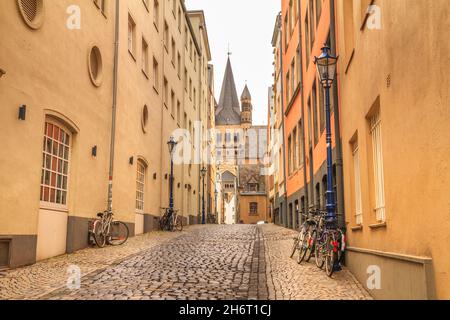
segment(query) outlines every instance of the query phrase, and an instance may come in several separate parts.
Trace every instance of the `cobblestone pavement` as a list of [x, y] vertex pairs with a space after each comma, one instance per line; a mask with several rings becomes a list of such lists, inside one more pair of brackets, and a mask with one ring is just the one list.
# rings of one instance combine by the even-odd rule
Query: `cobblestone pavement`
[[[294, 232], [274, 225], [256, 226], [241, 225], [227, 226], [213, 225], [209, 226], [195, 226], [182, 233], [155, 233], [130, 239], [129, 243], [122, 247], [99, 249], [87, 249], [74, 254], [48, 260], [32, 266], [8, 272], [4, 277], [0, 277], [0, 299], [11, 298], [17, 299], [36, 298], [58, 300], [88, 299], [93, 300], [104, 299], [131, 300], [212, 299], [369, 299], [370, 297], [347, 270], [338, 273], [331, 279], [311, 264], [298, 265], [295, 261], [289, 258], [289, 250]], [[83, 273], [80, 290], [69, 290], [65, 285], [67, 278], [66, 270], [69, 265], [78, 265]]]
[[294, 300], [304, 299], [311, 300], [361, 300], [372, 299], [371, 297], [363, 287], [347, 269], [334, 273], [332, 278], [327, 277], [324, 271], [317, 268], [313, 257], [310, 263], [303, 262], [300, 266], [296, 261], [296, 256], [292, 259], [289, 258], [294, 236], [297, 234], [293, 231], [272, 225], [264, 225], [263, 229], [266, 246], [265, 254], [266, 258], [266, 268], [268, 276], [269, 299]]
[[122, 259], [124, 259], [172, 239], [201, 227], [199, 226], [190, 226], [182, 233], [155, 232], [130, 238], [125, 245], [117, 247], [93, 248], [84, 249], [72, 254], [64, 255], [42, 261], [30, 266], [2, 272], [0, 270], [0, 299], [36, 299], [57, 289], [66, 285], [68, 277], [68, 268], [74, 264], [80, 268], [83, 277], [117, 263]]

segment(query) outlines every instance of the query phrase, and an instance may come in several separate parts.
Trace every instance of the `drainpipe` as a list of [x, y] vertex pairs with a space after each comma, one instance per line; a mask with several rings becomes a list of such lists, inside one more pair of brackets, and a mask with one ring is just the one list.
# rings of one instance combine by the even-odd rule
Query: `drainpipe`
[[[342, 140], [341, 136], [340, 127], [340, 113], [338, 95], [338, 91], [334, 89], [333, 93], [334, 97], [334, 116], [336, 147], [336, 181], [337, 191], [336, 196], [338, 205], [337, 212], [342, 215], [338, 215], [338, 224], [341, 228], [345, 226], [344, 205], [344, 195], [343, 172]], [[330, 0], [330, 38], [332, 51], [332, 54], [336, 55], [336, 49], [335, 6], [335, 0]], [[337, 82], [337, 86], [339, 89], [339, 79], [337, 74], [336, 80]]]
[[115, 145], [116, 117], [117, 109], [117, 102], [118, 80], [118, 70], [119, 48], [119, 37], [120, 15], [120, 7], [119, 0], [116, 0], [115, 9], [116, 9], [115, 22], [115, 45], [114, 54], [113, 87], [112, 121], [111, 130], [110, 153], [109, 175], [108, 196], [108, 205], [107, 207], [109, 211], [112, 211], [113, 192], [112, 194], [113, 186], [114, 163]]
[[287, 190], [287, 180], [286, 159], [285, 140], [286, 142], [285, 131], [285, 120], [284, 122], [285, 115], [285, 111], [284, 100], [285, 96], [284, 87], [283, 62], [283, 40], [282, 19], [282, 15], [280, 11], [281, 20], [279, 19], [280, 43], [280, 66], [281, 86], [281, 90], [282, 98], [281, 96], [282, 125], [283, 147], [283, 162], [284, 182], [284, 186], [285, 192], [284, 196], [285, 200], [285, 210], [283, 210], [283, 215], [286, 219], [283, 218], [283, 223], [286, 228], [288, 225], [287, 216], [288, 218], [288, 206], [287, 201], [288, 203]]
[[[299, 16], [299, 22], [298, 20], [299, 28], [299, 37], [300, 59], [300, 75], [302, 76], [302, 80], [300, 84], [301, 104], [302, 133], [303, 165], [304, 184], [305, 192], [305, 207], [307, 211], [309, 207], [309, 185], [307, 181], [307, 176], [306, 153], [306, 146], [305, 123], [304, 99], [303, 79], [304, 81], [303, 68], [303, 56], [302, 51], [303, 53], [302, 47], [303, 49], [302, 40], [302, 30], [301, 7], [301, 0], [298, 0]], [[301, 223], [303, 218], [301, 215], [300, 219]]]

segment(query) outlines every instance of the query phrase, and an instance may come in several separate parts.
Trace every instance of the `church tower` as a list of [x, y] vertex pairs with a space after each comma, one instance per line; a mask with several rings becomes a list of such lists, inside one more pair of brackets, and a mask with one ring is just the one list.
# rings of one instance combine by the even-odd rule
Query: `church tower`
[[241, 96], [241, 103], [242, 107], [241, 118], [241, 124], [244, 129], [249, 129], [252, 125], [252, 110], [251, 95], [247, 85], [246, 85], [243, 92]]

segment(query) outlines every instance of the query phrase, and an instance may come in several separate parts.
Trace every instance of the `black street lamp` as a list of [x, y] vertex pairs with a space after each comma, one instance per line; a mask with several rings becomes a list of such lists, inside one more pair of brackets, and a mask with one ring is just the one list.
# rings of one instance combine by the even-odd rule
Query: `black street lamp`
[[204, 167], [203, 167], [200, 172], [201, 173], [203, 189], [202, 196], [202, 224], [206, 224], [205, 209], [205, 198], [204, 200], [205, 194], [205, 188], [204, 179], [206, 175], [207, 171], [208, 170]]
[[325, 90], [326, 102], [325, 100], [326, 108], [326, 132], [327, 154], [327, 184], [326, 199], [327, 221], [335, 223], [336, 219], [336, 207], [335, 198], [332, 181], [333, 177], [332, 166], [332, 144], [331, 121], [330, 94], [330, 88], [335, 80], [338, 57], [330, 56], [330, 49], [326, 44], [322, 49], [322, 53], [319, 57], [315, 57], [315, 63], [321, 84]]
[[217, 204], [218, 198], [218, 191], [216, 186], [215, 188], [215, 223], [218, 224], [218, 202]]
[[171, 171], [169, 184], [170, 188], [169, 205], [170, 213], [172, 214], [174, 210], [174, 206], [173, 187], [174, 179], [173, 160], [173, 156], [174, 150], [177, 144], [177, 142], [175, 141], [173, 136], [171, 136], [168, 142], [167, 141], [170, 157]]

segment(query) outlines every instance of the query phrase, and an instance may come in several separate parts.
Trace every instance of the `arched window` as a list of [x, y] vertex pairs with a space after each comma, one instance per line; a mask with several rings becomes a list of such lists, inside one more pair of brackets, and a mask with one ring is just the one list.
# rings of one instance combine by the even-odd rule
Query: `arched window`
[[136, 211], [141, 213], [144, 212], [145, 196], [145, 191], [146, 169], [146, 165], [143, 160], [138, 160], [137, 164], [137, 168], [136, 189]]
[[43, 148], [43, 154], [40, 197], [40, 201], [55, 207], [67, 208], [70, 157], [71, 149], [71, 135], [68, 129], [57, 122], [47, 119], [45, 125]]

